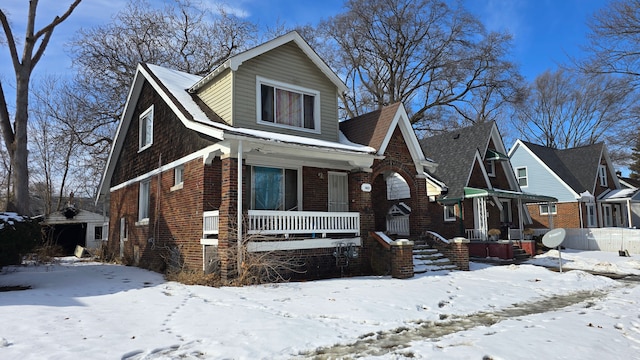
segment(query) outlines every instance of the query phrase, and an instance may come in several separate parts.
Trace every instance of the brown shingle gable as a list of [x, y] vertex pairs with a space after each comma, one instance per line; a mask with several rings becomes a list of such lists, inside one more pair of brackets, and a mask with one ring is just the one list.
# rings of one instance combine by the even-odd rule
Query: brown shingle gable
[[340, 129], [347, 138], [352, 142], [372, 147], [378, 150], [382, 147], [384, 140], [389, 132], [391, 125], [401, 103], [399, 102], [378, 110], [355, 117], [340, 123]]

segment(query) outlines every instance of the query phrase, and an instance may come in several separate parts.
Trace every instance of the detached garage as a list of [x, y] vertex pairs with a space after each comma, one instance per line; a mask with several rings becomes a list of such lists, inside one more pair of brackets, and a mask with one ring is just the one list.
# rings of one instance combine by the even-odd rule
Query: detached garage
[[108, 217], [92, 212], [71, 207], [66, 207], [65, 209], [53, 213], [45, 217], [42, 224], [47, 240], [62, 247], [66, 255], [72, 255], [77, 245], [90, 249], [96, 249], [101, 247], [101, 242], [107, 240]]

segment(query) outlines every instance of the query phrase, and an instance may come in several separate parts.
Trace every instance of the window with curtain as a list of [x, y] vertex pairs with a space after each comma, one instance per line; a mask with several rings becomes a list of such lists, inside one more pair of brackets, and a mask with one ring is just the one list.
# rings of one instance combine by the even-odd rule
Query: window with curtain
[[348, 211], [348, 177], [346, 173], [336, 173], [328, 172], [328, 200], [329, 198], [328, 209], [329, 212], [344, 212]]
[[291, 127], [307, 129], [312, 130], [316, 130], [316, 98], [318, 94], [310, 92], [299, 91], [276, 86], [269, 84], [260, 84], [260, 121], [270, 123]]
[[255, 166], [251, 168], [252, 188], [252, 202], [251, 207], [255, 210], [297, 210], [298, 202], [298, 181], [297, 170]]

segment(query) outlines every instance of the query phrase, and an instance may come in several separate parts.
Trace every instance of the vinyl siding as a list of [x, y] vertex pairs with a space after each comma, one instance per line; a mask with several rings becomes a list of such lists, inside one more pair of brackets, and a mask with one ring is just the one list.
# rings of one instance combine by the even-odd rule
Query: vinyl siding
[[[338, 117], [337, 88], [308, 58], [294, 43], [290, 42], [245, 62], [238, 69], [235, 73], [233, 92], [233, 126], [251, 128], [331, 141], [338, 141]], [[266, 125], [257, 123], [256, 90], [257, 76], [263, 77], [267, 79], [315, 90], [320, 92], [320, 133], [315, 133]]]
[[206, 86], [197, 93], [200, 99], [227, 123], [232, 125], [232, 84], [233, 74], [231, 70], [227, 69], [214, 80], [209, 82]]
[[561, 182], [552, 174], [535, 158], [526, 150], [519, 146], [512, 154], [510, 159], [514, 172], [517, 178], [517, 168], [523, 167], [527, 167], [528, 182], [528, 186], [521, 188], [524, 192], [555, 197], [560, 202], [569, 202], [576, 201], [576, 195], [562, 182]]

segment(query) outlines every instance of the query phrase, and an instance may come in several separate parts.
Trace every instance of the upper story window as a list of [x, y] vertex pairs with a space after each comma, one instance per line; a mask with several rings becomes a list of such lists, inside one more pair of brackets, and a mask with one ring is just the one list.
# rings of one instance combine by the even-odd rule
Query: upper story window
[[319, 92], [292, 85], [285, 84], [265, 79], [259, 77], [257, 89], [258, 93], [258, 122], [260, 123], [317, 132], [319, 131]]
[[520, 168], [516, 168], [516, 176], [519, 186], [524, 187], [528, 186], [528, 179], [527, 168], [525, 167], [518, 167]]
[[154, 109], [152, 105], [151, 107], [141, 114], [139, 120], [139, 151], [143, 150], [147, 148], [152, 145], [153, 141], [153, 111]]
[[599, 182], [601, 186], [606, 187], [608, 186], [607, 180], [606, 167], [605, 165], [599, 165], [598, 172]]
[[485, 162], [485, 168], [488, 176], [490, 176], [494, 177], [495, 175], [495, 161], [493, 160], [489, 160]]

